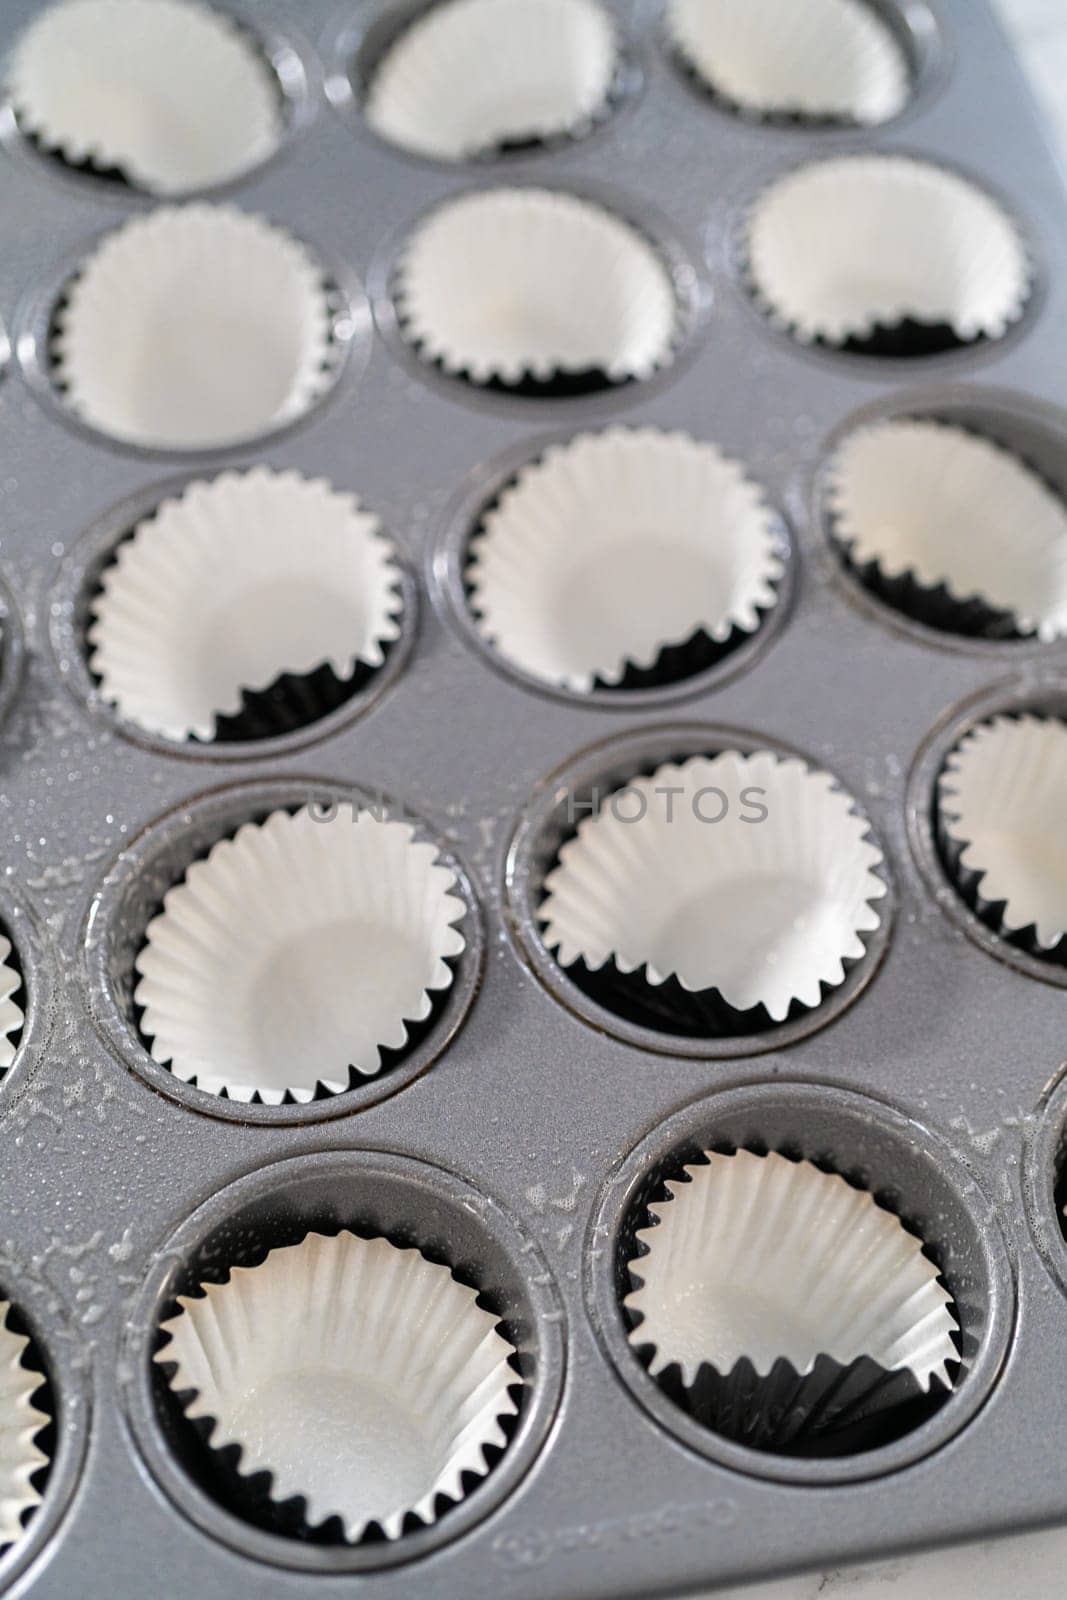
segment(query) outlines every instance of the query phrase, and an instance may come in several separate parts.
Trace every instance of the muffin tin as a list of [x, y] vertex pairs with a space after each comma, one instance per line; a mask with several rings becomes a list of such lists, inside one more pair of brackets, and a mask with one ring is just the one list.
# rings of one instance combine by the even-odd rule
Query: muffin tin
[[[613, 4], [619, 53], [607, 102], [540, 146], [456, 161], [401, 150], [362, 118], [367, 81], [417, 3], [264, 0], [234, 15], [278, 76], [280, 148], [225, 192], [195, 198], [265, 219], [319, 262], [327, 325], [316, 384], [244, 443], [164, 450], [136, 430], [112, 441], [56, 385], [62, 299], [109, 232], [151, 214], [151, 200], [109, 176], [49, 157], [2, 114], [0, 310], [12, 348], [0, 382], [0, 805], [5, 821], [0, 931], [14, 946], [24, 1019], [0, 1092], [6, 1199], [0, 1278], [41, 1377], [41, 1502], [0, 1562], [0, 1578], [43, 1600], [91, 1590], [132, 1600], [160, 1582], [214, 1597], [252, 1589], [266, 1600], [309, 1600], [340, 1572], [363, 1597], [618, 1597], [687, 1591], [1067, 1519], [1050, 1437], [1067, 1354], [1067, 1249], [1062, 1230], [1067, 966], [1024, 938], [1008, 938], [959, 868], [935, 808], [939, 774], [970, 728], [999, 715], [1067, 716], [1067, 643], [1005, 630], [1001, 614], [940, 606], [935, 591], [851, 560], [835, 516], [830, 462], [858, 428], [915, 418], [950, 424], [1013, 450], [1051, 491], [1067, 492], [1062, 375], [1067, 354], [1067, 195], [1005, 40], [979, 0], [871, 0], [910, 63], [906, 107], [867, 128], [742, 111], [697, 81], [650, 0]], [[350, 1541], [235, 1476], [168, 1384], [163, 1327], [179, 1301], [312, 1235], [348, 1232], [445, 1264], [503, 1334], [514, 1376], [487, 1467], [433, 1515]], [[827, 1453], [759, 1449], [704, 1424], [650, 1370], [624, 1309], [640, 1234], [688, 1165], [738, 1148], [812, 1163], [866, 1190], [923, 1243], [958, 1325], [951, 1393], [909, 1398], [861, 1444]], [[217, 1095], [154, 1059], [136, 984], [147, 928], [190, 868], [249, 822], [313, 807], [324, 829], [348, 827], [352, 801], [434, 847], [457, 900], [449, 976], [376, 1071], [309, 1098]], [[880, 853], [875, 921], [818, 1002], [757, 1018], [659, 1011], [577, 981], [544, 940], [543, 881], [592, 800], [669, 766], [726, 751], [814, 768]], [[395, 553], [395, 636], [348, 694], [298, 672], [227, 737], [182, 739], [123, 718], [93, 670], [88, 634], [123, 541], [187, 487], [260, 466], [328, 483], [357, 502]], [[623, 427], [708, 443], [742, 471], [776, 562], [771, 594], [722, 653], [679, 644], [586, 686], [525, 667], [471, 605], [470, 543], [551, 451]], [[743, 244], [753, 202], [806, 163], [874, 153], [934, 164], [991, 196], [1026, 251], [1026, 305], [978, 339], [924, 339], [912, 321], [844, 350], [797, 339], [754, 295]], [[416, 349], [396, 290], [411, 231], [461, 197], [504, 190], [566, 195], [625, 220], [676, 300], [666, 359], [562, 375], [535, 359], [494, 376]], [[5, 47], [42, 8], [15, 0], [5, 11]]]

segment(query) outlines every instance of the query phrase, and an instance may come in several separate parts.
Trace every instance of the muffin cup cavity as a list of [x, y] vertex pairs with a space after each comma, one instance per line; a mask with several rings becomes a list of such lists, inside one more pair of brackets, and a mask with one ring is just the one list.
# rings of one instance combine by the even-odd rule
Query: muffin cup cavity
[[479, 983], [485, 936], [467, 872], [420, 821], [375, 788], [294, 778], [265, 780], [211, 791], [149, 826], [123, 853], [91, 901], [84, 931], [89, 998], [95, 1020], [114, 1050], [154, 1088], [206, 1114], [244, 1122], [303, 1122], [329, 1118], [388, 1097], [425, 1071], [461, 1024]]
[[608, 112], [620, 68], [620, 42], [614, 21], [599, 0], [441, 0], [418, 13], [387, 46], [372, 67], [362, 106], [367, 123], [376, 134], [408, 151], [440, 161], [460, 162], [580, 137]]
[[[896, 1471], [935, 1450], [975, 1416], [1000, 1376], [1015, 1317], [1012, 1274], [995, 1211], [967, 1167], [941, 1137], [885, 1103], [831, 1084], [778, 1078], [741, 1084], [690, 1103], [649, 1132], [612, 1174], [591, 1228], [587, 1286], [596, 1329], [628, 1390], [653, 1418], [691, 1449], [735, 1470], [780, 1482], [809, 1485], [855, 1482]], [[742, 1251], [740, 1234], [750, 1238], [751, 1250], [723, 1293], [715, 1340], [724, 1366], [742, 1344], [753, 1352], [721, 1374], [699, 1358], [707, 1344], [706, 1303], [696, 1294], [676, 1302], [672, 1333], [695, 1381], [684, 1383], [682, 1360], [654, 1366], [653, 1345], [628, 1300], [652, 1265], [656, 1239], [691, 1239], [695, 1257]], [[787, 1284], [800, 1278], [817, 1234], [825, 1248], [818, 1280], [843, 1265], [842, 1298], [859, 1286], [858, 1323], [849, 1329], [840, 1303], [838, 1359], [815, 1350], [821, 1297], [817, 1286], [789, 1338], [773, 1310]], [[720, 1168], [736, 1194], [760, 1180], [728, 1230], [723, 1209], [705, 1230], [696, 1215]], [[765, 1285], [767, 1300], [741, 1306], [742, 1287], [780, 1247], [782, 1233], [793, 1233], [798, 1248]], [[900, 1276], [914, 1276], [917, 1301], [930, 1314], [911, 1325]], [[785, 1215], [768, 1204], [778, 1187], [793, 1193]], [[790, 1342], [795, 1360], [771, 1359], [771, 1345]], [[883, 1319], [886, 1340], [860, 1335]], [[666, 1220], [685, 1197], [669, 1235]], [[692, 1285], [703, 1281], [700, 1265], [689, 1273]], [[830, 1219], [841, 1225], [830, 1245]], [[659, 1327], [670, 1303], [660, 1306]]]
[[497, 1319], [478, 1304], [477, 1292], [415, 1249], [345, 1231], [330, 1237], [312, 1231], [298, 1244], [273, 1249], [256, 1267], [235, 1266], [224, 1283], [206, 1283], [197, 1295], [179, 1297], [179, 1313], [161, 1326], [167, 1341], [155, 1354], [189, 1419], [205, 1428], [212, 1451], [239, 1451], [236, 1468], [243, 1477], [270, 1475], [269, 1498], [278, 1505], [300, 1497], [309, 1530], [338, 1520], [349, 1544], [375, 1533], [398, 1540], [407, 1524], [430, 1525], [444, 1505], [462, 1501], [469, 1480], [482, 1478], [509, 1438], [502, 1424], [516, 1416], [517, 1352], [497, 1331]]
[[257, 468], [187, 485], [177, 497], [165, 500], [116, 547], [90, 603], [89, 666], [104, 699], [138, 728], [174, 741], [229, 741], [278, 735], [314, 722], [365, 688], [401, 632], [401, 578], [392, 544], [354, 495], [339, 493], [324, 481]]
[[436, 997], [450, 986], [466, 940], [456, 926], [466, 911], [453, 870], [439, 861], [434, 844], [416, 840], [414, 826], [347, 803], [323, 817], [312, 804], [292, 814], [281, 809], [221, 840], [164, 895], [163, 909], [148, 925], [135, 965], [139, 980], [132, 996], [155, 1060], [208, 1093], [273, 1105], [340, 1093], [383, 1070], [383, 1053], [403, 1053], [413, 1029], [433, 1016]]
[[320, 264], [300, 241], [262, 218], [229, 207], [195, 204], [163, 207], [131, 221], [105, 237], [76, 273], [54, 314], [50, 350], [52, 379], [69, 409], [86, 424], [120, 442], [147, 448], [182, 451], [234, 445], [270, 432], [304, 415], [331, 383], [341, 354], [334, 336], [331, 289]]
[[[550, 994], [594, 1028], [654, 1054], [726, 1060], [782, 1047], [826, 1025], [856, 1000], [877, 973], [891, 935], [896, 898], [889, 866], [862, 811], [838, 781], [799, 752], [742, 728], [682, 721], [633, 731], [588, 747], [540, 781], [521, 810], [504, 862], [511, 925], [521, 953]], [[701, 863], [697, 883], [727, 857], [716, 837], [771, 828], [774, 799], [794, 791], [801, 795], [800, 817], [817, 820], [825, 796], [825, 825], [840, 847], [823, 895], [818, 877], [798, 878], [790, 862], [790, 905], [783, 908], [779, 877], [787, 817], [780, 806], [777, 825], [766, 834], [770, 868], [757, 871], [760, 894], [741, 898], [748, 916], [720, 923], [711, 912], [734, 904], [694, 892], [693, 885], [667, 847], [666, 867], [654, 897], [657, 919], [647, 925], [627, 920], [625, 940], [615, 940], [617, 911], [609, 881], [588, 898], [563, 868], [563, 851], [575, 846], [582, 879], [586, 877], [583, 823], [600, 855], [600, 825], [646, 860], [646, 834], [682, 838], [695, 832]], [[690, 981], [702, 982], [707, 973], [689, 968], [714, 956], [718, 938], [731, 961], [738, 953], [742, 935], [751, 936], [760, 964], [739, 963], [763, 997], [741, 1010], [716, 985], [689, 988], [672, 968], [672, 928], [677, 930]], [[826, 912], [802, 962], [789, 960], [785, 922], [810, 916], [817, 905]], [[773, 783], [739, 781], [753, 759]], [[628, 866], [618, 887], [624, 897], [641, 886]], [[807, 832], [815, 861], [825, 841], [821, 825]], [[717, 782], [685, 782], [717, 762]], [[718, 975], [738, 1000], [753, 998], [734, 989], [725, 966]], [[805, 988], [805, 999], [785, 996], [796, 976]], [[843, 936], [851, 905], [861, 926]], [[684, 774], [661, 783], [652, 779], [664, 768]], [[671, 895], [681, 880], [686, 892]]]
[[1067, 968], [1067, 864], [1063, 824], [1067, 809], [1067, 723], [1059, 716], [1021, 712], [993, 716], [971, 728], [948, 754], [938, 779], [936, 805], [937, 838], [945, 865], [959, 892], [989, 927], [1039, 960]]
[[1067, 634], [1067, 504], [1016, 452], [970, 427], [933, 417], [891, 417], [862, 426], [845, 438], [826, 466], [823, 499], [832, 536], [850, 567], [876, 595], [922, 623], [973, 638], [1053, 642]]
[[743, 269], [751, 292], [768, 318], [803, 344], [821, 344], [844, 352], [895, 357], [919, 357], [1002, 338], [1023, 313], [1032, 288], [1033, 271], [1026, 244], [1013, 218], [983, 189], [947, 169], [906, 156], [852, 154], [800, 166], [765, 189], [751, 206], [743, 227]]
[[648, 1206], [649, 1226], [638, 1230], [628, 1275], [635, 1286], [623, 1301], [633, 1347], [648, 1354], [648, 1372], [679, 1395], [689, 1412], [707, 1425], [754, 1448], [816, 1454], [880, 1412], [950, 1388], [958, 1355], [949, 1296], [919, 1241], [868, 1193], [809, 1163], [741, 1150], [729, 1156], [711, 1151], [665, 1184], [666, 1198]]
[[[757, 632], [778, 601], [789, 547], [780, 519], [738, 462], [682, 433], [615, 428], [555, 445], [518, 471], [480, 518], [468, 548], [463, 577], [476, 628], [490, 647], [526, 675], [578, 695], [678, 682], [708, 669]], [[587, 605], [591, 584], [596, 586], [597, 607]]]
[[649, 378], [672, 359], [682, 331], [679, 302], [669, 261], [636, 226], [596, 202], [566, 192], [530, 187], [500, 187], [469, 192], [436, 207], [409, 235], [393, 271], [391, 289], [401, 334], [426, 362], [470, 384], [538, 397], [578, 394]]
[[[256, 1170], [216, 1194], [177, 1230], [155, 1261], [129, 1326], [126, 1401], [138, 1444], [158, 1481], [198, 1526], [246, 1556], [303, 1571], [356, 1572], [392, 1567], [420, 1557], [464, 1533], [512, 1494], [546, 1439], [563, 1381], [562, 1314], [554, 1282], [535, 1245], [488, 1195], [440, 1168], [388, 1151], [348, 1150], [300, 1155]], [[246, 1450], [222, 1445], [235, 1428], [199, 1413], [210, 1395], [218, 1413], [231, 1414], [219, 1389], [235, 1386], [248, 1397], [235, 1416]], [[295, 1291], [301, 1301], [289, 1317], [261, 1316], [266, 1301], [288, 1303]], [[240, 1360], [211, 1360], [213, 1377], [202, 1356], [240, 1343]], [[266, 1386], [248, 1387], [265, 1362], [274, 1376]], [[370, 1456], [373, 1473], [348, 1471], [353, 1460]], [[429, 1435], [440, 1422], [440, 1451]]]
[[117, 179], [156, 195], [172, 195], [217, 185], [240, 177], [274, 153], [283, 134], [283, 99], [280, 84], [254, 37], [219, 10], [196, 0], [60, 0], [41, 13], [15, 42], [6, 82], [20, 130], [36, 147], [70, 167]]
[[766, 750], [747, 755], [728, 749], [662, 765], [603, 796], [597, 814], [582, 820], [544, 880], [544, 895], [538, 913], [544, 944], [563, 968], [607, 1005], [670, 1033], [718, 1036], [764, 1030], [819, 1006], [866, 952], [866, 939], [882, 922], [877, 903], [887, 893], [881, 850], [868, 837], [868, 824], [830, 775]]
[[666, 31], [671, 47], [698, 82], [731, 109], [749, 117], [816, 123], [874, 125], [891, 119], [903, 109], [910, 95], [911, 74], [908, 56], [897, 33], [866, 0], [817, 0], [800, 8], [785, 0], [758, 0], [741, 8], [725, 0], [671, 0], [666, 13]]

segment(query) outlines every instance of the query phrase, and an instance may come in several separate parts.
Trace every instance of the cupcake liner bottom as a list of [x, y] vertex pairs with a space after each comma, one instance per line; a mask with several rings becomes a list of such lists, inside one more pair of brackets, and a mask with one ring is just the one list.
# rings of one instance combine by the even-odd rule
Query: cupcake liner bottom
[[824, 1457], [870, 1449], [911, 1428], [938, 1408], [951, 1392], [936, 1378], [927, 1392], [908, 1368], [888, 1370], [868, 1356], [845, 1365], [824, 1354], [803, 1375], [788, 1361], [780, 1358], [766, 1375], [759, 1374], [748, 1359], [741, 1360], [725, 1375], [706, 1363], [692, 1385], [684, 1386], [678, 1366], [667, 1367], [655, 1380], [666, 1394], [704, 1427], [749, 1448], [772, 1453]]
[[23, 127], [20, 122], [19, 129], [22, 136], [35, 153], [52, 168], [63, 172], [80, 174], [98, 181], [102, 186], [129, 191], [133, 188], [128, 177], [121, 167], [103, 164], [89, 155], [78, 160], [59, 151], [45, 146], [37, 134]]
[[597, 677], [594, 687], [608, 692], [633, 691], [667, 686], [687, 680], [714, 667], [755, 636], [767, 617], [767, 609], [760, 609], [758, 626], [751, 631], [734, 626], [724, 640], [715, 642], [702, 627], [681, 643], [664, 646], [651, 666], [642, 668], [628, 662], [624, 675], [615, 682], [607, 683]]
[[545, 400], [579, 398], [602, 392], [619, 390], [638, 381], [635, 376], [613, 377], [603, 368], [590, 368], [574, 371], [556, 370], [546, 377], [539, 377], [528, 371], [514, 382], [497, 377], [478, 380], [465, 373], [461, 374], [472, 386], [490, 393]]
[[360, 661], [348, 676], [341, 678], [328, 663], [307, 674], [283, 673], [264, 689], [241, 691], [241, 708], [237, 713], [217, 715], [213, 743], [235, 743], [279, 737], [314, 724], [359, 695], [382, 670], [391, 646], [386, 643], [383, 647], [383, 662], [374, 668]]
[[983, 333], [971, 338], [963, 338], [949, 322], [905, 317], [894, 323], [876, 323], [868, 333], [851, 335], [841, 342], [819, 338], [818, 343], [827, 349], [877, 358], [900, 359], [922, 358], [978, 346], [989, 341]]
[[[643, 969], [624, 973], [612, 957], [599, 968], [592, 970], [582, 957], [561, 969], [589, 999], [634, 1025], [677, 1036], [714, 1039], [758, 1034], [791, 1022], [815, 1009], [794, 998], [786, 1017], [776, 1021], [762, 1004], [743, 1010], [735, 1009], [715, 987], [690, 991], [672, 974], [657, 984], [650, 983]], [[841, 960], [846, 976], [863, 957]], [[835, 990], [822, 984], [820, 1004]]]
[[[273, 1476], [268, 1470], [243, 1475], [240, 1469], [242, 1454], [239, 1444], [228, 1444], [220, 1448], [209, 1442], [214, 1419], [203, 1417], [184, 1420], [185, 1425], [195, 1436], [195, 1445], [185, 1445], [196, 1453], [195, 1473], [210, 1487], [211, 1494], [242, 1520], [263, 1531], [305, 1543], [328, 1546], [349, 1545], [342, 1518], [337, 1514], [315, 1524], [308, 1520], [306, 1497], [298, 1493], [283, 1501], [272, 1499]], [[402, 1536], [429, 1525], [417, 1512], [408, 1512], [403, 1522]], [[355, 1545], [382, 1543], [385, 1537], [373, 1522]], [[483, 1449], [488, 1472], [492, 1471], [503, 1452], [501, 1447], [488, 1445]], [[456, 1503], [443, 1493], [437, 1496], [434, 1521], [447, 1514], [448, 1508]], [[501, 1425], [509, 1425], [515, 1419], [504, 1417]]]
[[693, 88], [720, 109], [747, 122], [767, 127], [812, 131], [861, 129], [867, 126], [857, 118], [845, 112], [821, 112], [792, 108], [765, 109], [736, 98], [710, 81], [688, 60], [682, 51], [676, 50], [674, 54], [679, 69]]
[[1034, 636], [1020, 630], [1013, 612], [995, 606], [977, 597], [962, 600], [953, 594], [944, 582], [930, 587], [918, 581], [910, 571], [894, 576], [887, 575], [876, 560], [860, 564], [851, 561], [846, 545], [839, 544], [843, 560], [864, 587], [895, 609], [931, 627], [967, 637], [1001, 641], [1021, 641]]

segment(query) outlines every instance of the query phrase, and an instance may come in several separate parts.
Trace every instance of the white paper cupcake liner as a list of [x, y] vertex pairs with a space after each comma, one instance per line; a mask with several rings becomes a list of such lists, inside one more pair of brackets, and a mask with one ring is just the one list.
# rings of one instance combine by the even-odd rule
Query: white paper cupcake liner
[[395, 553], [375, 517], [363, 510], [355, 496], [334, 491], [327, 482], [258, 467], [247, 473], [228, 472], [209, 482], [195, 482], [140, 523], [106, 570], [91, 608], [89, 663], [104, 696], [127, 718], [166, 738], [211, 740], [218, 733], [218, 718], [238, 716], [247, 691], [263, 691], [284, 674], [305, 676], [326, 665], [343, 681], [361, 664], [372, 669], [382, 666], [386, 646], [400, 635], [401, 599]]
[[905, 54], [890, 28], [864, 0], [748, 0], [672, 0], [665, 17], [669, 39], [689, 67], [713, 92], [741, 110], [760, 116], [786, 115], [871, 125], [889, 120], [903, 108], [909, 96], [909, 70]]
[[24, 1365], [24, 1358], [30, 1346], [30, 1339], [8, 1327], [10, 1304], [0, 1300], [0, 1551], [13, 1543], [21, 1536], [26, 1515], [40, 1504], [42, 1497], [32, 1479], [49, 1459], [34, 1441], [50, 1419], [33, 1403], [32, 1396], [42, 1383], [41, 1375]]
[[368, 89], [364, 111], [369, 124], [379, 135], [411, 151], [441, 160], [456, 161], [492, 153], [510, 145], [538, 142], [581, 133], [606, 109], [618, 68], [618, 42], [613, 22], [598, 0], [444, 0], [406, 28], [378, 65]]
[[192, 0], [62, 0], [43, 12], [15, 42], [6, 84], [20, 127], [45, 150], [72, 164], [119, 172], [132, 184], [161, 195], [222, 183], [245, 172], [272, 154], [281, 137], [281, 96], [274, 75], [247, 35], [220, 11]]
[[9, 939], [0, 932], [0, 1072], [6, 1071], [14, 1061], [20, 1036], [25, 1020], [23, 1011], [13, 997], [22, 989], [22, 978], [15, 963], [13, 947]]
[[764, 750], [749, 756], [726, 750], [713, 758], [698, 755], [681, 764], [668, 763], [599, 800], [599, 812], [584, 819], [545, 881], [545, 897], [538, 913], [545, 944], [562, 966], [619, 979], [621, 992], [688, 1020], [690, 1032], [717, 1031], [784, 1021], [794, 1008], [814, 1009], [865, 953], [865, 937], [881, 924], [874, 902], [886, 894], [887, 884], [875, 872], [883, 853], [867, 837], [868, 825], [830, 775]]
[[947, 170], [905, 156], [868, 155], [843, 157], [805, 165], [772, 185], [759, 197], [746, 223], [747, 268], [755, 291], [765, 310], [799, 340], [842, 345], [906, 323], [948, 328], [957, 342], [1000, 338], [1022, 312], [1029, 290], [1031, 273], [1026, 248], [1014, 222], [987, 193]]
[[373, 1076], [382, 1068], [382, 1051], [399, 1051], [408, 1044], [410, 1028], [432, 1016], [435, 996], [453, 983], [452, 962], [466, 946], [457, 926], [466, 911], [453, 870], [439, 862], [435, 845], [415, 839], [414, 827], [343, 803], [329, 820], [318, 819], [306, 807], [293, 815], [281, 810], [217, 843], [164, 898], [164, 910], [150, 922], [136, 963], [141, 1032], [150, 1040], [153, 1058], [206, 1092], [275, 1105], [289, 1097], [299, 1102], [349, 1089], [352, 1073]]
[[932, 420], [888, 420], [858, 430], [843, 443], [831, 462], [827, 477], [827, 501], [836, 534], [854, 568], [871, 569], [875, 585], [920, 618], [970, 631], [1034, 635], [1045, 643], [1067, 634], [1067, 506], [1032, 470], [1005, 448], [964, 428]]
[[950, 1390], [958, 1352], [952, 1302], [922, 1244], [868, 1194], [808, 1163], [742, 1151], [730, 1156], [707, 1152], [704, 1164], [685, 1166], [683, 1178], [666, 1183], [667, 1199], [648, 1206], [652, 1224], [635, 1234], [639, 1253], [628, 1265], [635, 1287], [623, 1302], [636, 1323], [628, 1335], [634, 1347], [651, 1347], [650, 1374], [659, 1377], [672, 1368], [698, 1410], [710, 1401], [717, 1421], [729, 1417], [743, 1435], [771, 1448], [806, 1433], [840, 1427], [937, 1386]]
[[263, 219], [228, 207], [197, 205], [160, 208], [110, 233], [83, 265], [57, 313], [52, 372], [72, 410], [86, 422], [121, 441], [169, 449], [209, 448], [247, 440], [303, 414], [329, 382], [331, 319], [323, 273], [301, 242]]
[[255, 1268], [234, 1267], [225, 1283], [204, 1285], [202, 1295], [179, 1298], [179, 1313], [162, 1326], [169, 1339], [154, 1359], [176, 1367], [168, 1379], [190, 1419], [204, 1419], [212, 1448], [240, 1445], [239, 1473], [270, 1472], [272, 1501], [303, 1496], [309, 1527], [340, 1517], [347, 1541], [358, 1542], [374, 1524], [390, 1539], [398, 1538], [409, 1515], [429, 1524], [437, 1518], [439, 1496], [456, 1503], [465, 1496], [464, 1476], [484, 1476], [489, 1469], [485, 1452], [504, 1448], [508, 1439], [501, 1422], [518, 1410], [509, 1389], [522, 1381], [508, 1360], [515, 1352], [471, 1289], [456, 1281], [447, 1267], [427, 1260], [418, 1250], [344, 1233], [331, 1237], [311, 1233], [298, 1245], [275, 1249]]
[[401, 329], [426, 360], [478, 383], [496, 382], [514, 386], [529, 378], [542, 383], [560, 375], [600, 374], [611, 383], [646, 378], [670, 359], [678, 330], [678, 314], [671, 274], [658, 252], [635, 227], [596, 204], [566, 193], [530, 188], [499, 188], [469, 193], [438, 207], [413, 233], [397, 267], [394, 289]]
[[938, 830], [942, 851], [961, 891], [996, 930], [1044, 959], [1067, 964], [1067, 854], [1064, 825], [1067, 814], [1067, 724], [1055, 717], [999, 715], [971, 730], [949, 755], [938, 783]]
[[737, 636], [753, 634], [777, 599], [776, 586], [785, 571], [780, 527], [762, 492], [735, 461], [681, 433], [615, 428], [599, 434], [584, 434], [551, 449], [520, 473], [485, 517], [472, 543], [465, 576], [480, 633], [507, 659], [538, 678], [584, 694], [599, 685], [618, 686], [633, 668], [649, 672], [668, 649], [703, 635], [714, 659]]

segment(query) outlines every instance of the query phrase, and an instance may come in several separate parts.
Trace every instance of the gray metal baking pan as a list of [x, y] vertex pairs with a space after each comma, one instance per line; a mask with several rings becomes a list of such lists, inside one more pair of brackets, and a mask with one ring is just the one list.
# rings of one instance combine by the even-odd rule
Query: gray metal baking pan
[[[57, 1439], [44, 1502], [0, 1574], [33, 1600], [160, 1593], [304, 1600], [323, 1592], [415, 1600], [651, 1597], [1067, 1519], [1059, 1437], [1067, 1353], [1067, 1255], [1053, 1194], [1067, 1104], [1065, 975], [998, 940], [945, 883], [929, 826], [932, 785], [945, 750], [968, 721], [1001, 706], [1067, 707], [1067, 647], [957, 639], [900, 618], [843, 571], [823, 527], [819, 469], [839, 431], [861, 414], [947, 414], [989, 429], [1067, 487], [1067, 193], [1010, 50], [982, 0], [883, 0], [915, 51], [917, 90], [903, 115], [871, 132], [752, 124], [699, 95], [666, 51], [656, 5], [616, 4], [629, 55], [617, 107], [585, 140], [462, 170], [407, 157], [371, 136], [360, 121], [358, 64], [398, 19], [387, 3], [249, 0], [243, 16], [285, 76], [293, 126], [276, 158], [217, 197], [280, 221], [322, 253], [345, 299], [337, 332], [350, 348], [332, 392], [304, 421], [255, 446], [188, 458], [116, 447], [73, 421], [50, 388], [46, 328], [55, 297], [92, 241], [148, 202], [40, 157], [5, 114], [0, 180], [0, 311], [11, 345], [0, 388], [0, 565], [5, 585], [4, 723], [0, 731], [1, 919], [16, 941], [30, 1005], [20, 1053], [0, 1086], [3, 1214], [0, 1283], [30, 1325], [50, 1378]], [[252, 1526], [218, 1501], [161, 1409], [149, 1375], [154, 1326], [168, 1297], [203, 1267], [314, 1223], [372, 1225], [426, 1244], [476, 1280], [515, 1331], [529, 1383], [519, 1428], [496, 1468], [452, 1513], [392, 1544], [328, 1547]], [[672, 1153], [722, 1139], [784, 1144], [859, 1173], [924, 1226], [963, 1311], [963, 1381], [946, 1405], [919, 1428], [862, 1455], [802, 1462], [760, 1455], [700, 1430], [658, 1390], [626, 1348], [615, 1291], [619, 1232], [634, 1196]], [[559, 976], [538, 946], [530, 914], [561, 784], [726, 740], [796, 748], [838, 774], [864, 807], [888, 853], [892, 908], [884, 936], [819, 1022], [707, 1051], [619, 1024]], [[388, 794], [464, 865], [469, 942], [450, 1004], [415, 1059], [353, 1095], [272, 1110], [211, 1100], [151, 1063], [128, 1014], [129, 968], [148, 901], [206, 845], [266, 806], [351, 791]], [[280, 742], [179, 753], [121, 727], [94, 694], [80, 654], [86, 584], [119, 535], [176, 483], [259, 459], [330, 478], [377, 509], [409, 567], [410, 640], [382, 692]], [[537, 692], [492, 662], [457, 615], [454, 553], [479, 505], [542, 441], [617, 421], [676, 427], [715, 440], [765, 484], [795, 541], [793, 585], [779, 623], [744, 660], [691, 684], [588, 702]], [[387, 295], [391, 255], [411, 222], [445, 196], [492, 181], [534, 182], [607, 196], [671, 248], [692, 316], [678, 358], [651, 382], [563, 401], [481, 394], [428, 370], [399, 339]], [[905, 362], [804, 349], [766, 323], [740, 282], [731, 241], [745, 202], [768, 178], [802, 160], [851, 149], [906, 150], [970, 173], [1006, 202], [1030, 240], [1036, 283], [1024, 317], [1002, 341]], [[7, 0], [0, 32], [5, 48], [38, 7]]]

